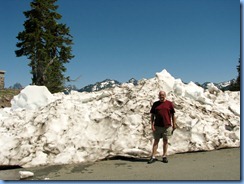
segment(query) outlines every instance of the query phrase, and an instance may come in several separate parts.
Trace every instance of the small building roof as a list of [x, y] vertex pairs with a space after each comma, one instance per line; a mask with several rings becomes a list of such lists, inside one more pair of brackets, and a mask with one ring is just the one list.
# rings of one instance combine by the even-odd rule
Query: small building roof
[[0, 73], [4, 74], [6, 71], [0, 70]]

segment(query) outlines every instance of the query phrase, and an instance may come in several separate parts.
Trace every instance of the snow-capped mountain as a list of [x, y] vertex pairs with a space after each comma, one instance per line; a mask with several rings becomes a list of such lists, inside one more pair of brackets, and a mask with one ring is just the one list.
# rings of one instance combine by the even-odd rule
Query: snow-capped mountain
[[220, 89], [224, 91], [224, 90], [228, 90], [231, 85], [232, 84], [236, 82], [236, 80], [235, 79], [231, 79], [233, 80], [222, 82], [215, 85]]
[[[224, 91], [229, 89], [231, 85], [232, 84], [237, 80], [233, 79], [228, 81], [217, 83], [212, 83], [221, 90]], [[200, 86], [204, 88], [205, 89], [207, 89], [207, 85], [212, 82], [206, 82], [200, 85]]]
[[[96, 82], [95, 84], [91, 84], [84, 87], [77, 91], [82, 92], [92, 92], [99, 91], [105, 89], [110, 88], [121, 85], [122, 83], [116, 80], [107, 79], [105, 80], [104, 80], [100, 82]], [[136, 79], [132, 78], [127, 82], [125, 83], [133, 83], [131, 84], [137, 85], [138, 81]]]
[[121, 83], [116, 80], [106, 79], [100, 82], [96, 82], [95, 84], [91, 84], [82, 88], [79, 90], [77, 91], [82, 92], [89, 92], [100, 91], [100, 90], [109, 88], [117, 86], [121, 84]]
[[131, 83], [135, 85], [138, 85], [138, 81], [134, 78], [132, 78], [126, 83]]
[[[122, 83], [116, 80], [107, 79], [100, 82], [96, 82], [95, 84], [91, 84], [84, 87], [78, 90], [80, 92], [93, 92], [98, 91], [109, 88], [121, 85]], [[223, 91], [228, 90], [230, 86], [234, 81], [235, 83], [235, 79], [233, 79], [228, 81], [217, 83], [212, 83], [219, 89]], [[201, 87], [205, 89], [207, 89], [208, 84], [212, 82], [206, 82], [202, 84], [201, 84], [197, 82], [194, 83]], [[138, 80], [134, 79], [136, 78], [132, 78], [125, 83], [131, 83], [136, 86], [137, 84], [138, 86]]]

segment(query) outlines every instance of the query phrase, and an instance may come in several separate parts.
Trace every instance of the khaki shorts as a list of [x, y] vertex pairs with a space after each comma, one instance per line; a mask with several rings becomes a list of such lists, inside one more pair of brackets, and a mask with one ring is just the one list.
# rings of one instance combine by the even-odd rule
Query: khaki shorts
[[155, 126], [155, 132], [154, 130], [153, 135], [154, 139], [161, 139], [159, 138], [168, 139], [172, 134], [173, 130], [172, 126], [168, 127], [169, 128]]

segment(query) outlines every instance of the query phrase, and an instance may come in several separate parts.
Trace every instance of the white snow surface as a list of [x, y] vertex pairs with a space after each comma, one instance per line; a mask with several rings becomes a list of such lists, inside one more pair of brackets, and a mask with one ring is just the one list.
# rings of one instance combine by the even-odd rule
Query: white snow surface
[[29, 171], [19, 171], [20, 179], [23, 179], [34, 176], [34, 173]]
[[[230, 147], [240, 147], [240, 92], [232, 92], [228, 91], [224, 92], [216, 90], [212, 83], [206, 91], [192, 82], [186, 84], [182, 83], [181, 79], [176, 79], [165, 70], [161, 72], [157, 73], [155, 77], [150, 79], [142, 79], [137, 86], [125, 83], [119, 86], [112, 88], [90, 93], [73, 91], [68, 95], [61, 93], [52, 94], [43, 86], [28, 86], [22, 90], [20, 94], [14, 97], [12, 101], [12, 107], [0, 109], [0, 145], [1, 149], [0, 158], [0, 165], [19, 165], [23, 167], [31, 167], [43, 165], [51, 165], [68, 164], [97, 161], [102, 159], [116, 156], [135, 157], [149, 157], [151, 153], [153, 140], [150, 122], [150, 109], [154, 101], [158, 100], [158, 92], [162, 90], [166, 91], [168, 100], [170, 100], [174, 103], [178, 127], [169, 141], [168, 154], [172, 154], [193, 151], [211, 150]], [[157, 156], [162, 155], [162, 141], [160, 141]]]

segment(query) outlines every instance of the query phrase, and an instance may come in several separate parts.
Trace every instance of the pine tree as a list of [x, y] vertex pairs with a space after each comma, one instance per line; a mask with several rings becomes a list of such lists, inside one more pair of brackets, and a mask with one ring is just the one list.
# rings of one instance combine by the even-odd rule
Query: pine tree
[[238, 75], [235, 82], [231, 83], [230, 88], [229, 90], [232, 91], [240, 91], [240, 77], [241, 73], [240, 75], [241, 70], [240, 72], [241, 67], [240, 66], [240, 57], [239, 59], [239, 63], [236, 68], [237, 68], [238, 74]]
[[240, 91], [240, 78], [241, 72], [240, 74], [241, 70], [240, 61], [240, 56], [239, 58], [239, 63], [237, 67], [238, 75], [237, 80], [236, 81], [238, 90]]
[[64, 75], [66, 69], [64, 65], [65, 63], [69, 63], [74, 56], [71, 54], [72, 37], [69, 33], [70, 32], [69, 28], [64, 24], [57, 22], [63, 17], [57, 12], [58, 6], [54, 3], [58, 0], [34, 0], [30, 4], [31, 10], [23, 12], [27, 19], [24, 23], [25, 31], [19, 32], [17, 38], [20, 41], [15, 45], [20, 49], [15, 51], [17, 57], [26, 56], [30, 60], [29, 65], [31, 68], [32, 80], [32, 84], [39, 85], [44, 85], [53, 93], [62, 91], [64, 88], [64, 83], [66, 79]]

